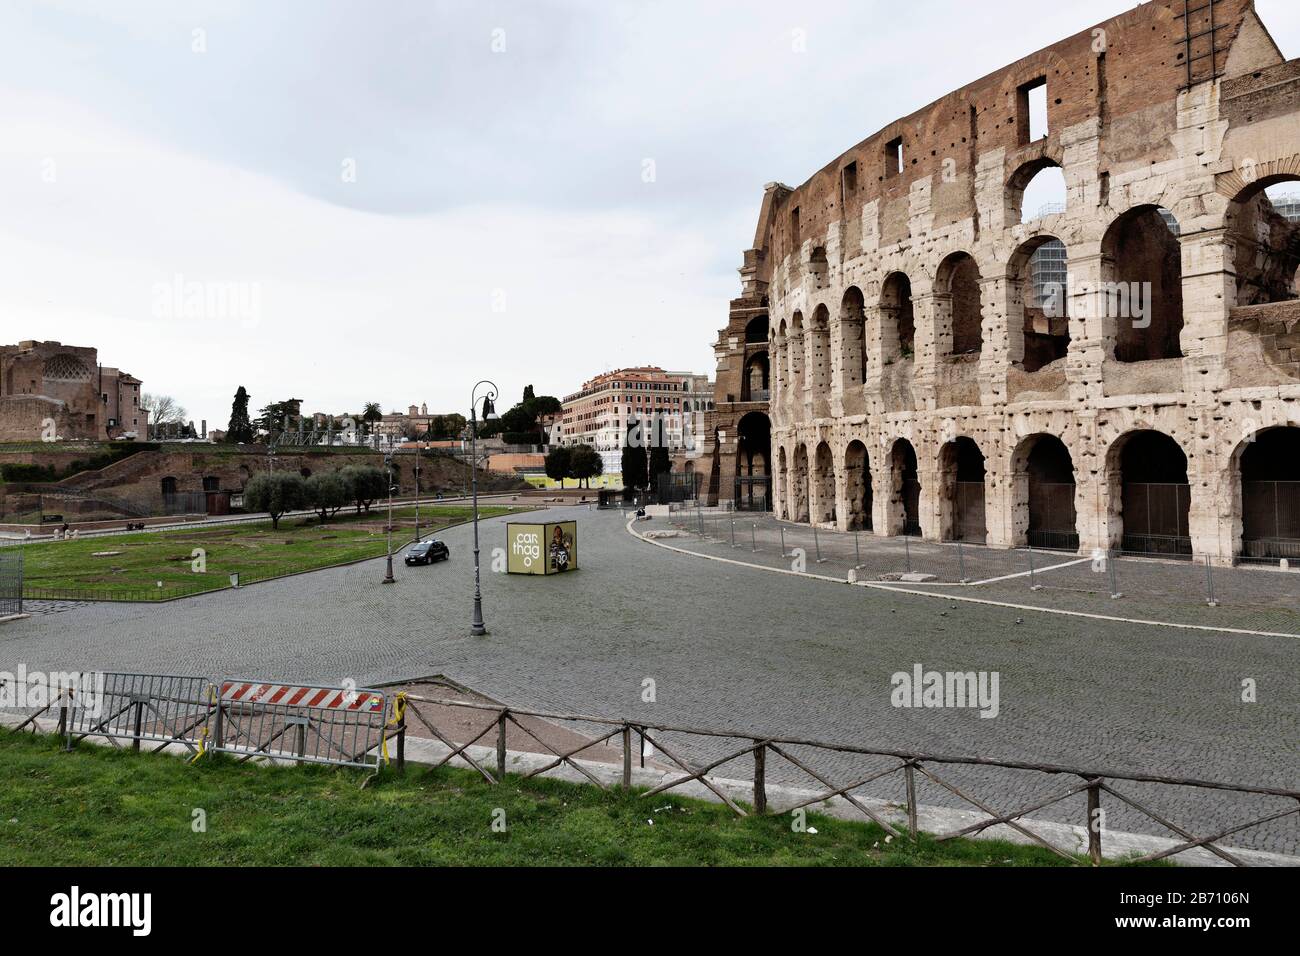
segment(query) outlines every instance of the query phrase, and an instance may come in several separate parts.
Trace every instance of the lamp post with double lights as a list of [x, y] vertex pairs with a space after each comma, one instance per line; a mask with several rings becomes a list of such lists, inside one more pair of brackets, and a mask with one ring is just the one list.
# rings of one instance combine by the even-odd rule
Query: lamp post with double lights
[[474, 595], [471, 634], [479, 637], [487, 633], [483, 619], [480, 580], [480, 552], [478, 522], [476, 442], [477, 434], [477, 393], [480, 386], [488, 386], [487, 392], [482, 401], [482, 416], [485, 421], [498, 419], [493, 403], [498, 394], [497, 386], [489, 380], [482, 380], [475, 385], [471, 393], [471, 453], [470, 457], [472, 496], [474, 575]]

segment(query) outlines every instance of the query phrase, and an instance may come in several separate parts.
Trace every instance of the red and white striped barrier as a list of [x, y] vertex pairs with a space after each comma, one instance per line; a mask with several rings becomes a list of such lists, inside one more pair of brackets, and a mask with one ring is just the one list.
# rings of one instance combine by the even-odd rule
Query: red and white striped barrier
[[363, 712], [376, 711], [383, 712], [384, 698], [382, 694], [371, 691], [342, 688], [229, 680], [222, 683], [220, 696], [223, 702], [311, 708], [315, 709], [357, 711]]

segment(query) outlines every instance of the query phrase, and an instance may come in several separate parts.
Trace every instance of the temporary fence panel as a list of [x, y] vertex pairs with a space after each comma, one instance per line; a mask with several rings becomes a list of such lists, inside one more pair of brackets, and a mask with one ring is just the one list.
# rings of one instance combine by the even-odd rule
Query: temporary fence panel
[[378, 767], [387, 707], [385, 695], [380, 690], [235, 679], [222, 680], [217, 702], [208, 725], [208, 750], [239, 755], [246, 759], [258, 756], [295, 761], [361, 767]]
[[23, 613], [23, 553], [17, 549], [0, 554], [0, 616]]
[[73, 694], [68, 708], [66, 729], [69, 743], [88, 736], [104, 737], [112, 742], [128, 739], [137, 750], [141, 741], [151, 741], [163, 746], [177, 741], [191, 750], [197, 749], [211, 704], [211, 679], [205, 676], [183, 676], [104, 672], [85, 675], [78, 692]]

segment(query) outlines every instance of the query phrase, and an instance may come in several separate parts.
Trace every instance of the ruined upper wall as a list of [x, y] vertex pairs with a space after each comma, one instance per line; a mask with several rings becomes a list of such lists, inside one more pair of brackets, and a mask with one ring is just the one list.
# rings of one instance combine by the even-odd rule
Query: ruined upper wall
[[[1210, 9], [1200, 0], [1185, 24], [1182, 0], [1154, 0], [1050, 46], [982, 78], [889, 125], [835, 159], [795, 191], [767, 191], [755, 246], [761, 252], [755, 277], [764, 283], [784, 256], [796, 256], [803, 241], [824, 238], [832, 222], [843, 221], [850, 240], [857, 238], [864, 206], [877, 203], [881, 246], [909, 237], [909, 200], [914, 183], [928, 179], [934, 230], [976, 218], [975, 185], [980, 157], [1002, 150], [1004, 177], [1035, 160], [1062, 161], [1062, 135], [1090, 121], [1101, 124], [1100, 171], [1115, 174], [1172, 158], [1178, 93], [1187, 86], [1189, 50], [1193, 82], [1275, 66], [1283, 59], [1254, 14], [1254, 0], [1214, 0], [1215, 47], [1210, 47]], [[1031, 143], [1020, 89], [1040, 79], [1047, 79], [1048, 135]], [[902, 138], [905, 168], [895, 175], [887, 173], [887, 144]], [[846, 183], [845, 169], [855, 170]], [[798, 209], [797, 236], [793, 212]]]

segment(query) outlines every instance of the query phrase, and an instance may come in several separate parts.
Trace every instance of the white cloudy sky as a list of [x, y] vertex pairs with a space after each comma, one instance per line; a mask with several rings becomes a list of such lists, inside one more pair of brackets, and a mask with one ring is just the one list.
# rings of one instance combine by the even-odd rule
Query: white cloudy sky
[[[773, 179], [796, 185], [853, 143], [954, 88], [1134, 5], [1127, 1], [919, 0], [617, 2], [613, 0], [113, 0], [4, 1], [0, 8], [0, 340], [49, 339], [99, 347], [101, 362], [126, 368], [216, 427], [224, 427], [235, 386], [246, 385], [256, 406], [293, 395], [310, 410], [349, 411], [372, 399], [388, 408], [426, 401], [433, 410], [463, 410], [476, 379], [494, 378], [510, 402], [531, 382], [539, 393], [563, 394], [606, 367], [645, 363], [710, 372], [713, 339], [739, 286], [735, 270], [752, 238], [763, 185]], [[158, 292], [179, 282], [240, 285], [259, 307], [229, 315], [184, 313]], [[1287, 55], [1300, 49], [1300, 3], [1260, 0], [1257, 5]], [[794, 51], [794, 30], [806, 34], [806, 52]], [[642, 181], [646, 159], [654, 160], [655, 181]], [[207, 51], [193, 50], [199, 29]]]

